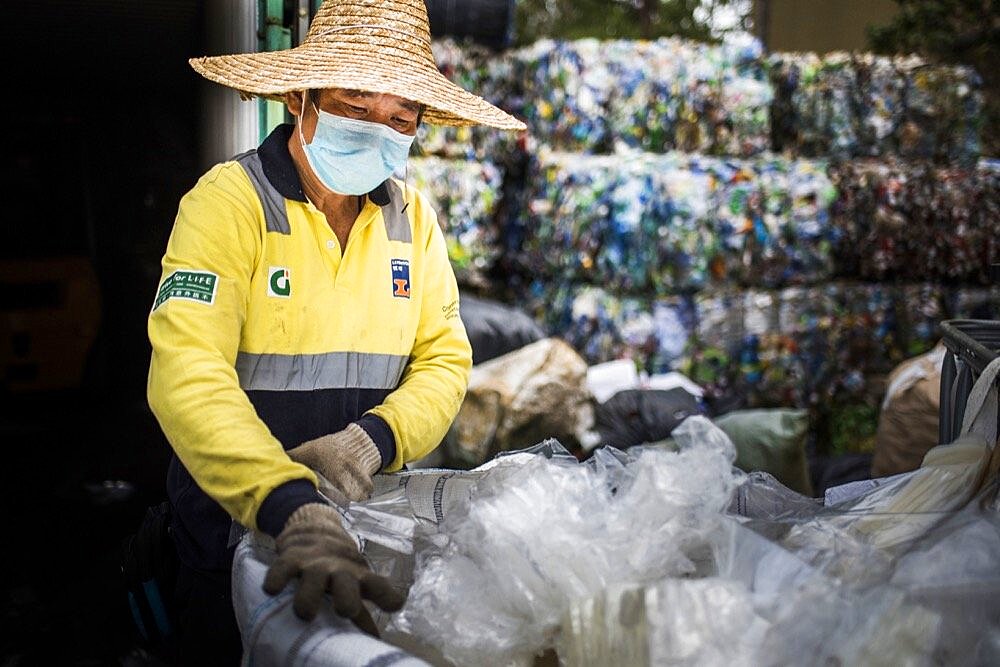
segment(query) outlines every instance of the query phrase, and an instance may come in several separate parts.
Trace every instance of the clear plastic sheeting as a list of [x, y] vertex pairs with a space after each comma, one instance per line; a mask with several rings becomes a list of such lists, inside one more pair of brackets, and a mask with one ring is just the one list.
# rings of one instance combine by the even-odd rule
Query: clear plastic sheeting
[[695, 580], [671, 579], [649, 587], [628, 586], [612, 588], [600, 595], [574, 605], [564, 618], [557, 651], [564, 664], [578, 666], [644, 667], [650, 665], [753, 665], [753, 651], [767, 625], [757, 614], [748, 591], [735, 582], [713, 578]]
[[[958, 443], [932, 449], [921, 468], [832, 505], [798, 495], [765, 474], [742, 475], [733, 470], [734, 448], [725, 435], [704, 417], [691, 417], [673, 432], [679, 451], [655, 447], [599, 451], [582, 465], [554, 441], [499, 457], [472, 471], [426, 470], [376, 476], [376, 497], [343, 509], [345, 528], [357, 538], [374, 570], [411, 591], [406, 607], [396, 615], [373, 614], [388, 645], [369, 639], [329, 612], [309, 625], [295, 619], [290, 609], [291, 589], [272, 599], [259, 589], [272, 551], [251, 534], [240, 542], [234, 566], [234, 604], [252, 664], [278, 664], [290, 655], [308, 665], [356, 664], [343, 656], [430, 662], [437, 665], [530, 665], [539, 652], [555, 649], [562, 664], [575, 666], [840, 664], [847, 665], [980, 665], [1000, 662], [1000, 504], [996, 454], [970, 427]], [[993, 414], [974, 405], [974, 423]]]
[[637, 448], [627, 453], [600, 449], [586, 465], [536, 457], [519, 465], [505, 464], [502, 459], [477, 481], [469, 501], [454, 508], [436, 527], [436, 536], [417, 557], [414, 579], [406, 607], [390, 621], [384, 635], [412, 647], [413, 642], [425, 644], [456, 664], [530, 664], [533, 654], [553, 645], [554, 634], [572, 601], [591, 596], [614, 584], [652, 582], [663, 578], [695, 575], [709, 552], [710, 541], [738, 478], [730, 466], [736, 453], [725, 435], [704, 418], [690, 418], [674, 432], [681, 451], [671, 452], [661, 448]]
[[304, 667], [362, 667], [381, 664], [390, 664], [396, 667], [428, 667], [428, 663], [409, 655], [399, 648], [362, 632], [352, 622], [337, 615], [330, 604], [321, 606], [318, 616], [311, 622], [302, 621], [293, 612], [294, 587], [290, 586], [276, 596], [266, 594], [262, 587], [267, 570], [275, 558], [273, 539], [256, 536], [252, 533], [244, 536], [235, 550], [232, 574], [233, 606], [243, 645], [242, 665], [258, 667], [283, 667], [289, 665]]
[[[971, 503], [967, 503], [972, 484], [959, 491], [912, 474], [869, 494], [828, 508], [798, 497], [767, 476], [751, 475], [740, 488], [733, 506], [716, 535], [708, 574], [703, 578], [669, 579], [651, 585], [610, 588], [593, 597], [575, 602], [564, 618], [557, 644], [560, 656], [570, 665], [784, 665], [788, 664], [961, 665], [995, 664], [1000, 657], [1000, 575], [995, 566], [1000, 552], [1000, 528], [995, 481]], [[876, 521], [881, 528], [902, 526], [886, 539], [870, 529]], [[978, 470], [978, 461], [966, 469]]]

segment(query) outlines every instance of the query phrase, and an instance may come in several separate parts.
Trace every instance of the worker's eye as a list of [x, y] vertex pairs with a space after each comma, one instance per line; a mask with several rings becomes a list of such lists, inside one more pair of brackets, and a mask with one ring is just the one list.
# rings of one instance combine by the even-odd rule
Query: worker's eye
[[359, 115], [363, 115], [367, 114], [367, 109], [360, 107], [352, 105], [347, 105], [349, 112]]

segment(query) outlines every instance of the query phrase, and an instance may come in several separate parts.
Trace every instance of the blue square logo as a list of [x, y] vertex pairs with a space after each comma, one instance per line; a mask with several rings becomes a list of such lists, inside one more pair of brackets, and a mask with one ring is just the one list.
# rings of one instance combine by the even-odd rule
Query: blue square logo
[[410, 284], [409, 261], [405, 259], [391, 259], [392, 289], [393, 298], [410, 298]]

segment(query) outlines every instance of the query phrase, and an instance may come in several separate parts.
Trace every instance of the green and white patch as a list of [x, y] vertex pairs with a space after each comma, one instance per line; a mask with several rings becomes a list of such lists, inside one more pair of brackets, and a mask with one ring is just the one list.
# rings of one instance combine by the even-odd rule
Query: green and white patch
[[214, 303], [218, 281], [218, 276], [212, 272], [193, 270], [176, 270], [165, 279], [160, 286], [153, 308], [154, 312], [163, 303], [171, 298], [183, 299], [211, 305]]
[[267, 292], [269, 296], [288, 298], [291, 292], [290, 275], [289, 269], [285, 267], [275, 267], [273, 266], [268, 268], [268, 283]]

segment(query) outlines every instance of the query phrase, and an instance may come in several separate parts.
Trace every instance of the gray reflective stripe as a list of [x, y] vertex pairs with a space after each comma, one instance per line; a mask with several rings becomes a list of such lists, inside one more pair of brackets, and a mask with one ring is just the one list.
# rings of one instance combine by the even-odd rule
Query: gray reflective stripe
[[233, 158], [244, 168], [257, 193], [263, 208], [267, 231], [285, 234], [290, 234], [290, 228], [284, 198], [270, 183], [263, 172], [259, 155], [253, 150]]
[[408, 356], [370, 353], [344, 352], [334, 352], [322, 354], [285, 355], [279, 354], [255, 354], [240, 352], [237, 357], [235, 367], [243, 390], [302, 391], [321, 389], [358, 388], [391, 390], [397, 388], [408, 361]]
[[404, 209], [405, 203], [402, 191], [395, 182], [390, 179], [386, 183], [389, 194], [389, 203], [381, 208], [389, 241], [398, 241], [412, 244], [412, 232], [408, 218]]

